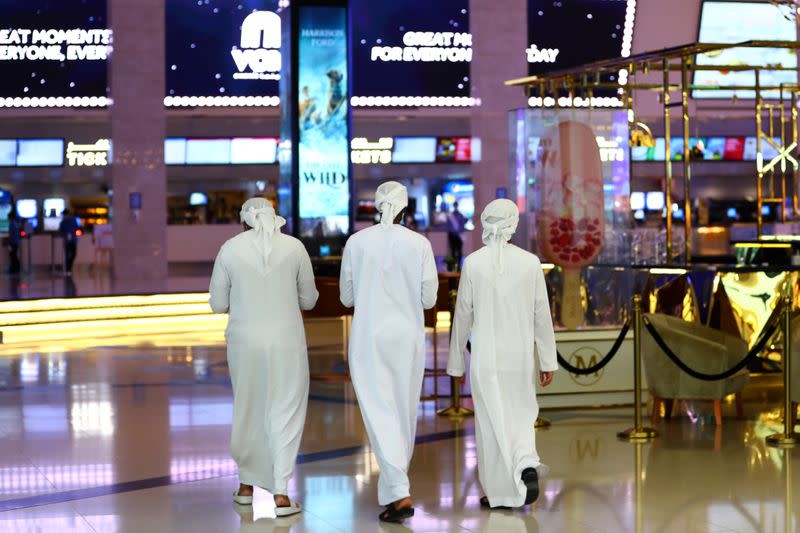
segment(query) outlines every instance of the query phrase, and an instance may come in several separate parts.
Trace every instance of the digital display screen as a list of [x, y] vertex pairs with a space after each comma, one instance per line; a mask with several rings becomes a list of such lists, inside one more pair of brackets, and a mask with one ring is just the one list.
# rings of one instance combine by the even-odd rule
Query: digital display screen
[[437, 139], [436, 162], [451, 162], [455, 161], [456, 151], [456, 139], [449, 137], [441, 137]]
[[[648, 152], [648, 159], [656, 161], [665, 161], [666, 139], [662, 137], [656, 139], [656, 146]], [[650, 154], [652, 154], [652, 159], [650, 159]]]
[[683, 160], [684, 150], [684, 139], [681, 137], [674, 137], [670, 139], [670, 148], [671, 160]]
[[0, 166], [16, 166], [17, 147], [17, 143], [16, 139], [2, 139], [0, 142]]
[[186, 142], [186, 164], [190, 165], [201, 164], [199, 165], [212, 164], [229, 164], [231, 156], [231, 139], [188, 139]]
[[646, 206], [648, 210], [655, 211], [662, 210], [665, 206], [665, 197], [664, 192], [660, 191], [653, 191], [646, 194]]
[[349, 128], [348, 60], [347, 9], [343, 6], [303, 6], [296, 9], [299, 38], [297, 44], [298, 70], [296, 80], [299, 97], [298, 108], [299, 133], [298, 146], [298, 167], [299, 185], [297, 193], [299, 200], [300, 234], [306, 237], [333, 237], [345, 235], [349, 232], [350, 211]]
[[350, 6], [353, 71], [353, 94], [358, 97], [381, 96], [412, 97], [470, 97], [469, 77], [472, 54], [472, 39], [469, 30], [469, 0], [405, 0], [401, 2], [379, 2], [372, 0], [351, 0]]
[[729, 161], [739, 161], [743, 160], [745, 142], [745, 138], [741, 137], [729, 137], [725, 139], [723, 159]]
[[724, 160], [726, 139], [723, 137], [710, 137], [707, 142], [704, 153], [704, 160]]
[[[575, 67], [603, 59], [620, 57], [622, 51], [625, 31], [627, 0], [575, 0], [555, 2], [551, 0], [528, 0], [528, 47], [525, 51], [529, 75], [537, 75], [556, 70]], [[617, 95], [613, 89], [603, 89], [594, 91], [598, 95]], [[616, 77], [605, 76], [603, 81], [612, 81]]]
[[746, 137], [745, 140], [743, 154], [743, 160], [748, 161], [755, 161], [757, 152], [757, 141], [756, 137]]
[[[751, 40], [797, 41], [797, 32], [794, 17], [790, 15], [789, 5], [782, 7], [766, 2], [713, 1], [706, 0], [702, 7], [700, 23], [699, 43], [736, 43]], [[756, 66], [777, 65], [793, 68], [797, 66], [796, 50], [787, 48], [737, 48], [706, 54], [697, 54], [697, 65], [751, 65]], [[755, 86], [755, 75], [753, 71], [695, 71], [694, 84], [709, 85]], [[782, 84], [797, 83], [797, 72], [790, 71], [762, 70], [760, 76], [760, 86], [778, 87]], [[693, 90], [693, 96], [697, 98], [755, 98], [755, 91], [745, 89]], [[774, 99], [779, 98], [779, 91], [762, 91], [762, 97]]]
[[62, 214], [66, 207], [66, 202], [64, 198], [46, 198], [43, 202], [44, 230], [49, 232], [58, 231], [62, 218]]
[[165, 165], [182, 165], [186, 164], [186, 155], [187, 139], [183, 138], [169, 138], [165, 140], [164, 150], [165, 156]]
[[278, 0], [166, 0], [166, 96], [177, 102], [176, 97], [244, 97], [275, 96], [279, 95], [281, 25]]
[[635, 211], [645, 208], [645, 192], [632, 192], [630, 195], [630, 208]]
[[234, 138], [231, 140], [230, 153], [230, 163], [235, 164], [272, 164], [276, 162], [277, 148], [278, 140], [274, 138]]
[[[0, 30], [0, 77], [4, 81], [0, 86], [0, 106], [17, 107], [31, 104], [31, 98], [39, 106], [47, 106], [46, 98], [70, 98], [61, 104], [76, 107], [101, 105], [97, 98], [102, 97], [104, 106], [107, 93], [107, 59], [111, 37], [106, 12], [106, 0], [0, 0], [2, 23]], [[27, 104], [15, 99], [29, 98]], [[89, 97], [94, 97], [90, 104]]]
[[393, 154], [392, 159], [394, 163], [434, 163], [436, 160], [437, 146], [437, 139], [434, 137], [396, 137], [394, 143]]
[[455, 153], [455, 161], [467, 163], [472, 161], [472, 147], [471, 138], [467, 137], [462, 138], [456, 138], [455, 141], [456, 148]]
[[206, 194], [199, 192], [195, 192], [190, 195], [189, 202], [191, 206], [204, 206], [208, 204], [208, 198]]
[[63, 139], [19, 139], [17, 147], [17, 152], [16, 165], [21, 167], [36, 166], [62, 166], [64, 161], [64, 143]]
[[34, 199], [19, 199], [16, 203], [16, 210], [19, 217], [23, 219], [36, 218], [38, 215], [38, 202]]
[[651, 158], [648, 157], [649, 155], [650, 148], [645, 146], [632, 146], [631, 149], [631, 161], [646, 161]]

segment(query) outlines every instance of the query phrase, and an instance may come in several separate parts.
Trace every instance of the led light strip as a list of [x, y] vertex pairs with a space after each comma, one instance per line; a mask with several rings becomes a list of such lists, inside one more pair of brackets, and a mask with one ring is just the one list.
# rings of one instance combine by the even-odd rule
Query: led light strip
[[277, 96], [212, 96], [167, 96], [164, 100], [165, 107], [230, 107], [234, 106], [247, 107], [278, 107], [281, 99]]
[[[629, 57], [631, 53], [636, 6], [636, 0], [628, 0], [627, 3], [625, 19], [623, 31], [623, 36], [621, 54], [622, 57]], [[626, 85], [628, 80], [628, 73], [627, 69], [620, 69], [618, 73], [618, 81], [621, 86]]]
[[352, 107], [465, 107], [480, 106], [480, 99], [471, 97], [456, 97], [448, 96], [434, 97], [426, 96], [422, 97], [418, 96], [354, 96], [350, 98]]
[[108, 107], [112, 102], [111, 98], [94, 96], [90, 97], [84, 96], [82, 97], [14, 97], [0, 98], [0, 107], [5, 108], [42, 108], [65, 107], [96, 108]]
[[[609, 108], [622, 107], [623, 103], [618, 97], [592, 97], [591, 101], [587, 98], [577, 97], [573, 99], [566, 97], [559, 97], [558, 104], [561, 107], [580, 107]], [[542, 107], [542, 97], [530, 97], [527, 104], [531, 107]], [[554, 107], [556, 103], [555, 98], [547, 96], [544, 100], [544, 107]]]
[[2, 323], [2, 316], [6, 313], [19, 313], [49, 311], [71, 311], [84, 309], [115, 308], [146, 306], [208, 303], [209, 293], [177, 293], [171, 294], [137, 295], [91, 297], [79, 298], [64, 298], [29, 300], [17, 300], [0, 302], [0, 323]]

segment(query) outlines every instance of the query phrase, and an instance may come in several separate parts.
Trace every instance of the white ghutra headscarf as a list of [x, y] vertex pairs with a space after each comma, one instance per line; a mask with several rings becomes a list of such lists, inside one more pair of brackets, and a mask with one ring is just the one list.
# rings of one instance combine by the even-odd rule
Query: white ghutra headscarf
[[481, 215], [481, 221], [483, 229], [482, 238], [483, 243], [489, 248], [493, 255], [495, 267], [498, 273], [502, 273], [504, 269], [502, 254], [502, 249], [516, 231], [519, 219], [519, 212], [517, 206], [509, 199], [496, 199], [488, 204]]
[[393, 224], [394, 220], [401, 211], [407, 207], [408, 203], [408, 195], [407, 188], [398, 182], [390, 181], [379, 186], [376, 191], [375, 200], [376, 209], [381, 213], [381, 217], [380, 221], [382, 225], [389, 226]]
[[263, 260], [263, 269], [267, 272], [269, 265], [269, 260], [272, 249], [272, 240], [275, 234], [280, 231], [280, 228], [286, 224], [286, 220], [276, 214], [274, 208], [268, 199], [260, 198], [251, 198], [244, 203], [240, 212], [240, 220], [253, 229], [256, 235], [256, 242], [258, 246], [262, 248]]

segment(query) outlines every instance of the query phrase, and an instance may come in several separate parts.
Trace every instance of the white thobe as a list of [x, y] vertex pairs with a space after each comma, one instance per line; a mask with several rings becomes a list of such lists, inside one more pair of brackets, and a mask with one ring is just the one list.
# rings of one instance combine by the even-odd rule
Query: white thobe
[[557, 369], [556, 346], [543, 271], [538, 257], [512, 245], [506, 244], [502, 248], [504, 271], [498, 274], [490, 248], [484, 247], [469, 256], [463, 266], [458, 292], [447, 371], [450, 376], [462, 376], [465, 372], [464, 350], [471, 333], [471, 366], [470, 373], [473, 401], [475, 408], [479, 479], [492, 506], [518, 507], [524, 504], [527, 489], [521, 479], [521, 472], [528, 467], [536, 468], [541, 464], [535, 445], [534, 424], [539, 412], [535, 389], [537, 376], [534, 358], [534, 347], [539, 351], [539, 371], [553, 371]]
[[268, 270], [263, 267], [263, 256], [255, 231], [249, 230], [231, 239], [222, 246], [215, 263], [210, 286], [210, 306], [215, 313], [229, 313], [229, 319], [225, 335], [227, 343], [227, 357], [234, 395], [231, 453], [237, 465], [240, 482], [261, 487], [274, 494], [286, 494], [298, 452], [306, 414], [309, 386], [309, 373], [306, 341], [301, 309], [313, 309], [318, 297], [310, 259], [302, 243], [295, 238], [279, 233], [274, 234]]
[[398, 225], [377, 225], [356, 233], [348, 240], [343, 254], [340, 283], [340, 299], [346, 307], [355, 306], [349, 354], [350, 373], [369, 438], [379, 466], [378, 499], [382, 506], [409, 496], [410, 487], [407, 473], [414, 446], [418, 407], [425, 366], [424, 310], [435, 306], [438, 285], [438, 275], [431, 245], [426, 238]]

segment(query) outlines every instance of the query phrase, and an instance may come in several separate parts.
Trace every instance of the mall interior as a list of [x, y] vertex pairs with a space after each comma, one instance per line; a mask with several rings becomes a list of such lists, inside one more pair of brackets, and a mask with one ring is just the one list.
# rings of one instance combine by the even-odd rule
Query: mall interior
[[[0, 433], [0, 532], [368, 532], [800, 532], [800, 436], [795, 432], [800, 391], [800, 270], [798, 0], [397, 0], [0, 0]], [[309, 254], [320, 295], [315, 309], [303, 312], [310, 380], [306, 421], [288, 496], [302, 504], [302, 513], [278, 517], [272, 493], [256, 486], [251, 506], [231, 501], [240, 479], [231, 452], [233, 391], [226, 353], [226, 314], [211, 314], [208, 291], [214, 260], [223, 243], [242, 232], [238, 210], [251, 196], [268, 198]], [[543, 464], [538, 501], [516, 509], [483, 508], [472, 384], [460, 384], [445, 373], [461, 268], [457, 242], [466, 256], [482, 247], [480, 212], [497, 197], [513, 200], [520, 214], [513, 244], [541, 258], [560, 362], [552, 383], [529, 399], [542, 410], [528, 425]], [[430, 240], [440, 278], [436, 305], [425, 313], [425, 364], [409, 478], [416, 514], [398, 525], [378, 521], [378, 450], [371, 444], [349, 373], [353, 310], [340, 304], [338, 278], [347, 237], [378, 222], [374, 190], [389, 179], [406, 185], [410, 202], [402, 224]], [[464, 216], [454, 231], [455, 209]]]

